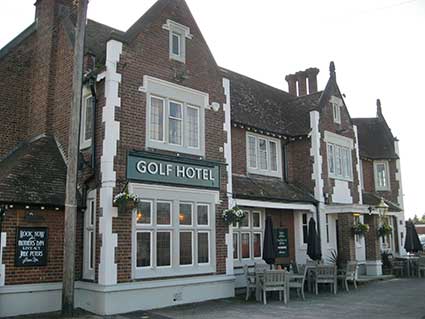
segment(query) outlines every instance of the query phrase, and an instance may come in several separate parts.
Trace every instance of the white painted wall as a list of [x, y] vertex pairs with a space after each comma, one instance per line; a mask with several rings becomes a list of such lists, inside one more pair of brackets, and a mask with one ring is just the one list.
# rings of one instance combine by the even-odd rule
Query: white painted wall
[[[401, 256], [406, 254], [406, 250], [404, 248], [404, 240], [406, 232], [405, 222], [404, 203], [404, 198], [402, 182], [401, 163], [399, 158], [397, 161], [396, 159], [396, 168], [397, 170], [395, 178], [399, 183], [399, 187], [398, 198], [397, 198], [399, 205], [403, 210], [403, 211], [396, 214], [398, 221], [397, 219], [398, 225], [398, 235], [400, 248], [400, 252]], [[396, 155], [397, 154], [401, 159], [399, 147], [399, 143], [400, 142], [396, 141], [394, 143]], [[401, 234], [402, 232], [404, 236], [402, 240], [401, 235]], [[400, 221], [402, 221], [402, 225], [400, 225]]]
[[358, 179], [358, 188], [359, 200], [359, 204], [363, 204], [362, 189], [363, 189], [362, 185], [363, 181], [362, 174], [363, 174], [362, 170], [361, 161], [359, 154], [358, 132], [357, 126], [354, 125], [353, 128], [355, 136], [355, 144], [354, 144], [356, 156], [357, 164], [356, 163], [356, 168]]
[[350, 182], [336, 179], [334, 180], [335, 184], [333, 188], [332, 201], [332, 203], [353, 204], [353, 200], [349, 186], [349, 183]]
[[[322, 252], [324, 261], [329, 263], [329, 259], [331, 256], [332, 251], [337, 251], [337, 242], [336, 223], [338, 215], [336, 214], [324, 214], [324, 236], [322, 240], [325, 244], [325, 248]], [[328, 216], [329, 232], [329, 243], [327, 242], [326, 227], [326, 215]]]
[[311, 144], [310, 154], [313, 158], [313, 166], [312, 179], [315, 183], [314, 192], [314, 198], [320, 202], [324, 202], [323, 191], [324, 183], [322, 177], [322, 165], [323, 161], [320, 152], [321, 134], [319, 129], [320, 113], [317, 111], [310, 112]]
[[102, 185], [100, 189], [100, 209], [99, 230], [102, 240], [102, 245], [100, 251], [99, 278], [99, 283], [103, 285], [113, 285], [117, 283], [117, 266], [115, 262], [115, 249], [117, 246], [117, 235], [112, 232], [113, 217], [117, 217], [117, 208], [113, 207], [113, 191], [116, 184], [116, 173], [114, 169], [114, 159], [117, 153], [117, 142], [120, 137], [120, 123], [115, 120], [115, 108], [121, 106], [121, 100], [119, 96], [119, 86], [121, 82], [121, 75], [117, 73], [117, 65], [119, 61], [122, 50], [122, 43], [115, 40], [109, 40], [107, 44], [105, 87], [105, 93], [106, 103], [103, 109], [102, 118], [105, 132], [104, 136], [101, 163], [101, 167]]

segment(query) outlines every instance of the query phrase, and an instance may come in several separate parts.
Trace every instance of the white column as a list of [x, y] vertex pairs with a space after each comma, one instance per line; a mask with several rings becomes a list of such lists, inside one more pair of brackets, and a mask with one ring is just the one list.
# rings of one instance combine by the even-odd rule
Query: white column
[[[223, 84], [224, 92], [226, 97], [226, 101], [224, 105], [225, 118], [224, 127], [223, 129], [227, 136], [227, 140], [224, 146], [224, 153], [225, 161], [227, 165], [226, 169], [227, 171], [227, 185], [226, 189], [228, 201], [228, 208], [230, 208], [234, 205], [232, 185], [232, 166], [231, 129], [231, 113], [230, 90], [230, 82], [227, 78], [223, 78]], [[231, 225], [229, 225], [229, 229], [225, 239], [227, 247], [226, 268], [226, 275], [234, 275], [233, 245], [233, 229]]]
[[[396, 162], [396, 179], [399, 183], [398, 196], [397, 200], [399, 205], [402, 209], [404, 211], [397, 213], [397, 223], [399, 243], [397, 243], [399, 246], [399, 250], [401, 255], [407, 254], [404, 248], [404, 241], [406, 233], [405, 221], [404, 204], [404, 198], [402, 183], [402, 179], [401, 166], [400, 159], [397, 159]], [[399, 145], [399, 141], [395, 140], [394, 145], [396, 154], [400, 157]], [[402, 242], [401, 238], [401, 233], [403, 232], [404, 237]], [[400, 225], [400, 221], [402, 221], [403, 225]]]
[[119, 86], [121, 82], [121, 75], [117, 73], [117, 67], [122, 51], [122, 43], [115, 40], [110, 40], [107, 44], [106, 71], [105, 82], [105, 93], [106, 103], [103, 109], [102, 120], [104, 127], [104, 133], [103, 148], [101, 160], [101, 174], [102, 178], [100, 192], [100, 209], [99, 230], [102, 240], [102, 245], [100, 251], [99, 278], [99, 284], [104, 285], [113, 285], [117, 283], [117, 266], [115, 262], [115, 250], [117, 246], [117, 235], [112, 232], [113, 217], [117, 217], [117, 208], [113, 207], [113, 191], [116, 186], [116, 173], [114, 169], [114, 159], [117, 153], [117, 144], [120, 134], [120, 123], [115, 120], [115, 108], [121, 106], [121, 101], [119, 95]]

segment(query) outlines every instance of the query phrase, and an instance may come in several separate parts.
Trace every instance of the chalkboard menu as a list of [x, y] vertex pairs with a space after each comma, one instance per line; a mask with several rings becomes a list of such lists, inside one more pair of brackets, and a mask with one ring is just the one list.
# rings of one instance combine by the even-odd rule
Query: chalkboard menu
[[289, 250], [288, 233], [288, 229], [286, 228], [281, 228], [279, 229], [275, 229], [274, 231], [278, 249], [277, 250], [277, 257], [289, 257]]
[[15, 265], [18, 267], [30, 267], [47, 266], [47, 256], [48, 230], [47, 228], [31, 227], [18, 227], [16, 235], [16, 246]]

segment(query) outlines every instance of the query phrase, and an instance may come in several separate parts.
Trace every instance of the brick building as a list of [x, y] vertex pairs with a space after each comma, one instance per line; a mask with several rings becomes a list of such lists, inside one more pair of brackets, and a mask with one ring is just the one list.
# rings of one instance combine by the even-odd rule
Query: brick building
[[[288, 93], [218, 66], [184, 0], [158, 0], [126, 33], [88, 19], [80, 137], [79, 207], [77, 229], [76, 306], [100, 314], [112, 314], [233, 296], [235, 288], [242, 284], [242, 266], [261, 261], [265, 217], [271, 216], [280, 241], [277, 263], [286, 265], [293, 261], [305, 264], [308, 222], [311, 217], [317, 221], [324, 260], [335, 250], [346, 260], [359, 260], [365, 273], [369, 261], [373, 273], [379, 273], [380, 239], [372, 236], [355, 238], [351, 227], [358, 221], [379, 222], [369, 207], [376, 206], [372, 199], [384, 196], [392, 206], [391, 215], [394, 226], [403, 220], [402, 203], [390, 195], [396, 191], [402, 197], [399, 156], [386, 158], [389, 167], [398, 169], [391, 192], [375, 192], [366, 181], [368, 160], [380, 160], [363, 151], [370, 133], [358, 121], [359, 135], [337, 86], [335, 68], [331, 63], [329, 80], [324, 91], [318, 91], [317, 69], [313, 68], [287, 76]], [[0, 116], [5, 120], [0, 122], [0, 203], [7, 206], [0, 247], [0, 316], [58, 310], [61, 302], [65, 185], [70, 108], [72, 97], [72, 62], [75, 16], [72, 0], [37, 0], [35, 22], [0, 51], [0, 69], [5, 75], [0, 83]], [[223, 210], [236, 205], [244, 209], [248, 216], [239, 228], [226, 225], [222, 217]], [[139, 196], [141, 201], [137, 209], [119, 209], [113, 205], [114, 196], [125, 190]], [[392, 236], [393, 243], [384, 242], [382, 248], [401, 252], [402, 228], [401, 223]]]

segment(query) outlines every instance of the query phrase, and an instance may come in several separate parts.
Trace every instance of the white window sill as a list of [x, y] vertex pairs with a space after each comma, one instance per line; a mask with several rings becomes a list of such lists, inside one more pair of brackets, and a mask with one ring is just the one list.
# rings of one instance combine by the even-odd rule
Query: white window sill
[[351, 177], [345, 177], [337, 176], [330, 174], [329, 175], [329, 176], [331, 179], [345, 181], [349, 182], [353, 182], [353, 178]]

